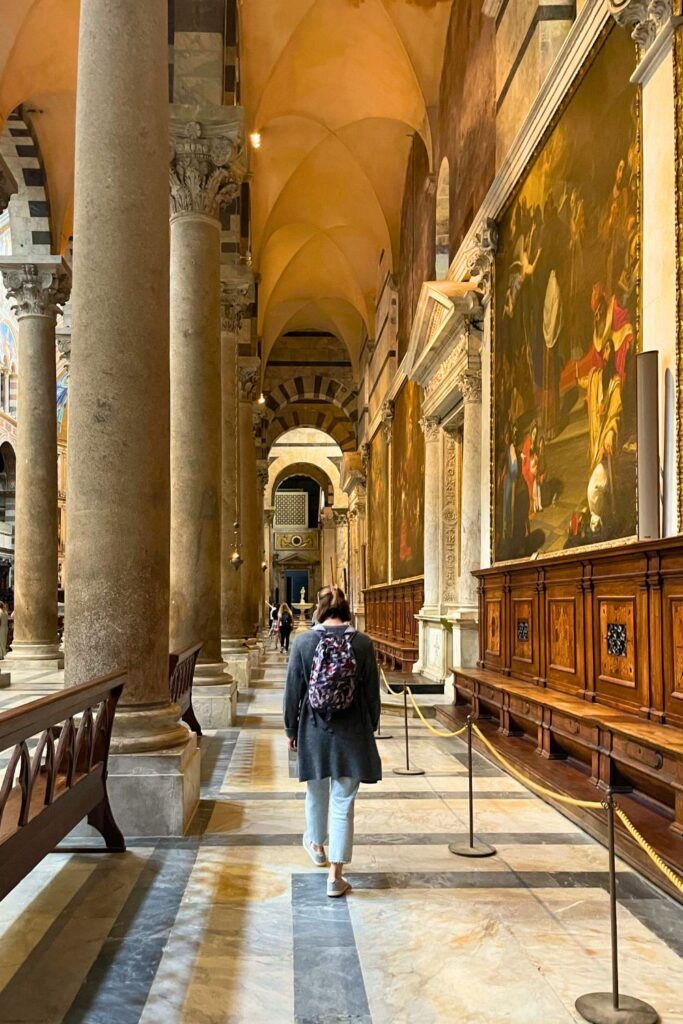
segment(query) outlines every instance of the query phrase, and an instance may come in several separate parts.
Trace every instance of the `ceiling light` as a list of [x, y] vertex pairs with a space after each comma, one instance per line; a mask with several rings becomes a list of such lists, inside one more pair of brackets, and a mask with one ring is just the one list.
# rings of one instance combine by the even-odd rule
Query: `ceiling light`
[[261, 133], [258, 131], [252, 131], [249, 136], [252, 147], [257, 150], [261, 147]]
[[261, 392], [257, 401], [259, 405], [265, 405], [266, 403], [266, 399], [263, 392]]

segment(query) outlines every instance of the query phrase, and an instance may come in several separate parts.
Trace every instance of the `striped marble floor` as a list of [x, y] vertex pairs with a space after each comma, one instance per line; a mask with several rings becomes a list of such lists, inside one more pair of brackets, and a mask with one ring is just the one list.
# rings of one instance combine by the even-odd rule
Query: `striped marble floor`
[[[422, 777], [397, 777], [390, 770], [402, 763], [399, 720], [384, 720], [395, 738], [382, 741], [385, 782], [362, 788], [357, 808], [355, 856], [347, 874], [355, 889], [346, 899], [331, 901], [324, 896], [325, 872], [313, 868], [301, 847], [303, 792], [281, 731], [282, 661], [269, 654], [261, 678], [241, 699], [239, 728], [206, 736], [202, 744], [203, 784], [201, 804], [186, 838], [131, 841], [126, 855], [54, 853], [0, 905], [0, 1022], [114, 1024], [259, 1024], [382, 1024], [448, 1022], [463, 1024], [562, 1024], [580, 1020], [573, 1007], [578, 994], [610, 987], [606, 852], [572, 824], [481, 757], [476, 757], [477, 827], [498, 854], [487, 860], [462, 860], [448, 853], [447, 843], [465, 835], [467, 811], [464, 748], [460, 742], [435, 739], [415, 720], [410, 726], [414, 762], [428, 772]], [[623, 990], [654, 1003], [664, 1023], [683, 1022], [683, 911], [625, 866], [619, 865], [619, 918]]]

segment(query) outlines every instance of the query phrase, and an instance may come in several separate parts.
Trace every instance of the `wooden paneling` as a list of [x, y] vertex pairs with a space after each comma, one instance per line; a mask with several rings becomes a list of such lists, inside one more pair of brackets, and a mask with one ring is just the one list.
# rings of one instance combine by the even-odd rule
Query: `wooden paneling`
[[512, 563], [478, 571], [480, 594], [480, 655], [479, 666], [662, 723], [683, 725], [683, 536], [589, 552], [583, 550], [532, 562]]
[[424, 589], [423, 578], [408, 582], [365, 589], [366, 630], [373, 640], [379, 657], [393, 668], [410, 670], [418, 658], [418, 624], [416, 616], [424, 604]]

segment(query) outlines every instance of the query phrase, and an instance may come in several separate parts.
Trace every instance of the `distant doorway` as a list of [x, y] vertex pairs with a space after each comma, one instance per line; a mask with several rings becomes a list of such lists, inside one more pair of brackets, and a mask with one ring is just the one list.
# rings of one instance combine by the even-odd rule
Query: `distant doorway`
[[292, 606], [300, 601], [300, 596], [301, 588], [304, 587], [304, 600], [309, 601], [309, 574], [307, 570], [287, 570], [285, 573], [285, 579], [286, 603]]

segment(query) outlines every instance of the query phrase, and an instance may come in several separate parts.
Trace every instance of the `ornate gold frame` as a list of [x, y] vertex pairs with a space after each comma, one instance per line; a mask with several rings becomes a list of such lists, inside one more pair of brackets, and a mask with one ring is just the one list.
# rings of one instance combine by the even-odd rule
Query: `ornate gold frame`
[[[534, 148], [496, 217], [497, 225], [507, 212], [523, 187], [527, 174], [550, 137], [612, 31], [619, 31], [618, 25], [610, 19], [601, 31], [573, 79], [565, 95]], [[491, 280], [490, 331], [490, 528], [491, 565], [513, 564], [522, 561], [537, 561], [562, 555], [563, 551], [538, 552], [534, 557], [498, 561], [495, 556], [495, 478], [496, 474], [495, 455], [495, 409], [496, 261], [494, 256]], [[639, 240], [639, 258], [642, 258], [643, 245], [642, 196], [642, 91], [639, 87], [637, 94], [637, 114], [636, 139], [640, 168], [640, 183], [637, 208]], [[683, 112], [683, 70], [677, 62], [676, 74], [681, 88], [677, 92], [677, 128], [681, 148], [683, 148], [683, 129], [680, 116]], [[638, 539], [637, 534], [593, 544], [582, 545], [579, 550], [589, 552], [597, 549], [635, 543]], [[683, 322], [683, 267], [680, 256], [683, 251], [683, 227], [678, 234], [680, 242], [678, 265], [679, 315]], [[639, 348], [642, 342], [642, 269], [638, 287], [636, 332]], [[683, 164], [677, 159], [679, 208], [683, 217]], [[678, 378], [683, 384], [683, 355], [677, 352]], [[683, 401], [678, 387], [678, 419], [683, 412]], [[680, 468], [683, 464], [683, 454], [679, 446], [679, 480], [683, 479]], [[683, 51], [683, 36], [679, 36], [679, 44]], [[683, 7], [683, 0], [676, 0], [677, 7]], [[638, 521], [637, 498], [636, 492], [636, 524]], [[565, 552], [576, 554], [577, 547]], [[634, 57], [638, 56], [634, 47]]]

